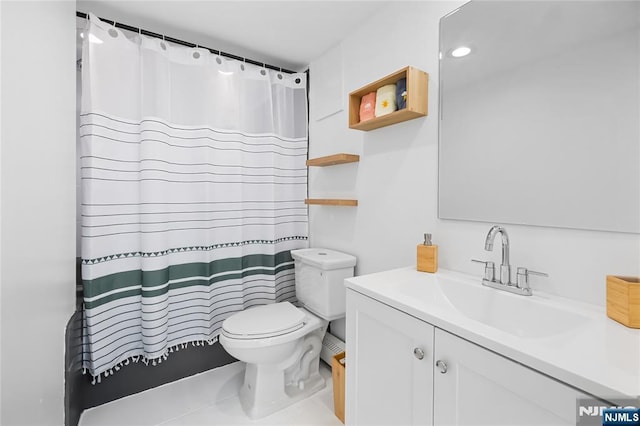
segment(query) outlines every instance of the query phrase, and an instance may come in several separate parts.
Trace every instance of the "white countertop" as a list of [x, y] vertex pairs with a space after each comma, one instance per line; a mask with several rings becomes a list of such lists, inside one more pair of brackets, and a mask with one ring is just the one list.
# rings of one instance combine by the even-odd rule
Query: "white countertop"
[[[375, 299], [449, 332], [493, 351], [588, 393], [611, 402], [627, 398], [636, 398], [640, 402], [640, 330], [628, 328], [608, 318], [604, 307], [578, 302], [537, 291], [531, 296], [520, 296], [482, 286], [480, 278], [443, 270], [434, 274], [419, 272], [413, 267], [408, 267], [346, 279], [345, 284], [348, 288]], [[502, 292], [509, 297], [524, 298], [532, 301], [532, 311], [538, 302], [578, 313], [588, 319], [584, 323], [565, 332], [539, 337], [522, 337], [490, 326], [466, 316], [448, 301], [440, 286], [447, 285], [447, 279], [461, 280], [468, 284], [480, 286], [488, 291]], [[522, 315], [536, 315], [533, 311]]]

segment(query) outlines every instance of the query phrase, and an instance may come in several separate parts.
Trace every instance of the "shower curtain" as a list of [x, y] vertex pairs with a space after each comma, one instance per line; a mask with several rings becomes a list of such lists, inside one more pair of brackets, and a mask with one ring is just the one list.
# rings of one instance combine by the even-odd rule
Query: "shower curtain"
[[124, 33], [92, 16], [84, 33], [82, 65], [82, 102], [79, 126], [81, 146], [81, 243], [84, 296], [84, 367], [97, 381], [130, 362], [160, 363], [173, 351], [190, 343], [200, 345], [216, 342], [224, 318], [253, 305], [295, 300], [291, 249], [307, 247], [306, 171], [307, 143], [307, 99], [305, 74], [288, 74], [222, 58], [205, 49], [176, 46], [159, 39], [137, 36], [129, 40]]

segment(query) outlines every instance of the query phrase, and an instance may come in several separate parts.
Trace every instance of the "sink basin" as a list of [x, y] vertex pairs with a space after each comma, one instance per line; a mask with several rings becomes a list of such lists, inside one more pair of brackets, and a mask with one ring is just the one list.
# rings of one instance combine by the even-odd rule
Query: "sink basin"
[[470, 282], [466, 280], [440, 276], [438, 280], [439, 286], [448, 302], [458, 311], [466, 317], [511, 334], [522, 337], [539, 338], [565, 333], [586, 326], [590, 318], [581, 314], [564, 309], [536, 296], [522, 296], [483, 286], [480, 282]]

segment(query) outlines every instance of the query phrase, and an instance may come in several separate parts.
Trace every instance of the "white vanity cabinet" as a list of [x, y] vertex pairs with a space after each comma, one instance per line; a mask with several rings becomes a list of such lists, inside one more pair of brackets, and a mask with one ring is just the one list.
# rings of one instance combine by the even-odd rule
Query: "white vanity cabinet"
[[408, 314], [348, 288], [347, 293], [347, 318], [346, 425], [511, 425], [575, 425], [576, 399], [587, 396], [573, 388], [475, 344], [433, 326]]
[[345, 423], [353, 425], [431, 425], [433, 416], [433, 399], [434, 327], [391, 307], [348, 289], [346, 302], [347, 310], [347, 321], [346, 352], [347, 356], [346, 385]]
[[513, 361], [442, 330], [436, 328], [435, 337], [436, 353], [434, 358], [446, 364], [446, 371], [436, 366], [434, 377], [434, 410], [433, 425], [576, 425], [576, 402], [578, 398], [587, 398], [586, 394]]

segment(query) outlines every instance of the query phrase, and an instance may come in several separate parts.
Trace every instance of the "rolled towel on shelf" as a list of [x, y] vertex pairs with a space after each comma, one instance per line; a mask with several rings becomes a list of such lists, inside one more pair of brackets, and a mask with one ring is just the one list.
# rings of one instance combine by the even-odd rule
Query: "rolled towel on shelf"
[[366, 121], [375, 118], [374, 112], [375, 114], [376, 102], [376, 92], [370, 92], [362, 97], [360, 105], [359, 114], [360, 122]]
[[376, 97], [375, 116], [378, 117], [394, 112], [396, 109], [396, 84], [390, 84], [381, 87], [377, 90]]
[[398, 110], [406, 108], [406, 100], [407, 96], [406, 83], [406, 78], [402, 78], [396, 82], [396, 104]]

